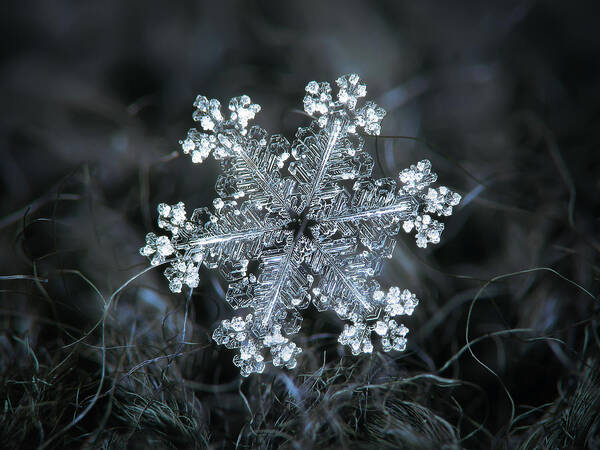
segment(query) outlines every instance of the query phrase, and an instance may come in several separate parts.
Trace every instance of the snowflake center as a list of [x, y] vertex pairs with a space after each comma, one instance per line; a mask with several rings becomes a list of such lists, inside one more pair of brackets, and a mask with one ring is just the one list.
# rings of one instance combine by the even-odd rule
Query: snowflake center
[[303, 213], [297, 215], [293, 215], [290, 221], [287, 226], [287, 229], [293, 231], [294, 237], [294, 242], [297, 242], [302, 236], [306, 236], [310, 239], [313, 239], [311, 228], [317, 225], [319, 223], [313, 219], [309, 219], [304, 211]]

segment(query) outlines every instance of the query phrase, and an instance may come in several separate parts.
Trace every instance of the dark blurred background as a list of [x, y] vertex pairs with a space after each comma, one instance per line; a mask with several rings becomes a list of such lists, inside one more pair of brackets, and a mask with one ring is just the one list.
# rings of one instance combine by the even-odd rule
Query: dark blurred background
[[[79, 2], [4, 2], [0, 16], [0, 439], [5, 448], [234, 448], [599, 448], [600, 397], [598, 307], [600, 184], [600, 2], [506, 1], [159, 2]], [[391, 176], [420, 159], [430, 159], [442, 182], [464, 195], [462, 205], [449, 220], [440, 245], [422, 252], [404, 235], [381, 280], [410, 288], [422, 300], [414, 316], [404, 321], [411, 330], [406, 353], [353, 358], [335, 342], [342, 325], [333, 317], [309, 313], [298, 338], [306, 350], [294, 372], [274, 369], [241, 381], [229, 352], [210, 341], [215, 322], [231, 313], [222, 298], [226, 286], [214, 271], [201, 270], [201, 284], [191, 297], [171, 294], [159, 270], [150, 271], [123, 285], [148, 266], [138, 252], [146, 232], [156, 230], [156, 204], [183, 201], [191, 208], [210, 205], [218, 167], [212, 158], [201, 167], [178, 155], [178, 142], [192, 125], [192, 103], [198, 93], [223, 100], [246, 92], [263, 107], [256, 123], [290, 138], [308, 120], [299, 112], [306, 82], [334, 79], [354, 71], [368, 84], [368, 96], [387, 109], [382, 138], [366, 140], [384, 175]]]

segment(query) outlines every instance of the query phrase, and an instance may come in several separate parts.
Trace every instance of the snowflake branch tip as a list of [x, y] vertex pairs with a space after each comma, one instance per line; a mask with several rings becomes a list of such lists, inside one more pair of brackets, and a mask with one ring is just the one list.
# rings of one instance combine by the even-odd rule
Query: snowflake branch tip
[[427, 160], [423, 160], [400, 172], [399, 176], [403, 192], [419, 200], [421, 206], [420, 210], [411, 217], [403, 222], [403, 230], [408, 233], [415, 231], [417, 246], [425, 249], [429, 243], [436, 244], [440, 242], [441, 234], [444, 229], [444, 224], [432, 218], [429, 214], [434, 214], [440, 216], [451, 216], [453, 208], [459, 204], [461, 196], [444, 186], [434, 188], [428, 187], [437, 180], [437, 175], [431, 171], [431, 163]]
[[359, 99], [366, 96], [366, 85], [359, 82], [360, 78], [356, 73], [340, 76], [336, 81], [338, 87], [337, 100], [333, 100], [331, 93], [331, 87], [329, 83], [312, 81], [308, 83], [305, 89], [307, 93], [304, 98], [303, 104], [306, 113], [316, 118], [319, 126], [324, 127], [333, 120], [341, 118], [344, 122], [344, 127], [347, 132], [355, 133], [359, 127], [367, 134], [378, 135], [381, 129], [380, 124], [386, 114], [385, 110], [370, 100], [363, 106], [357, 109], [357, 104]]

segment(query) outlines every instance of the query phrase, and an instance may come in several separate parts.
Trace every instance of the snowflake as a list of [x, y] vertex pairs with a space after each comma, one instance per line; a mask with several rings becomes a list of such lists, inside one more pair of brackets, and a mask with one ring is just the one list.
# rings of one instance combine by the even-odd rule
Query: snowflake
[[[339, 89], [335, 101], [329, 83], [312, 81], [305, 87], [304, 108], [314, 119], [308, 127], [299, 129], [292, 144], [282, 135], [269, 135], [261, 127], [247, 125], [261, 109], [246, 95], [230, 99], [227, 116], [218, 100], [197, 96], [193, 117], [203, 130], [190, 129], [181, 144], [183, 153], [189, 154], [194, 163], [201, 163], [211, 154], [220, 161], [222, 173], [217, 180], [213, 208], [198, 208], [188, 217], [184, 204], [158, 205], [159, 227], [169, 232], [170, 237], [149, 233], [140, 254], [148, 257], [153, 265], [169, 263], [165, 273], [172, 292], [197, 287], [199, 265], [218, 270], [229, 284], [225, 299], [236, 310], [243, 310], [242, 314], [221, 322], [212, 336], [217, 343], [240, 351], [233, 359], [243, 376], [264, 371], [266, 352], [275, 366], [295, 367], [301, 350], [289, 337], [300, 330], [301, 312], [312, 302], [318, 311], [333, 310], [346, 324], [338, 341], [349, 346], [353, 354], [373, 352], [372, 335], [378, 336], [384, 351], [405, 350], [407, 329], [394, 318], [412, 314], [419, 301], [409, 290], [394, 287], [384, 290], [375, 279], [385, 258], [391, 258], [398, 232], [415, 232], [417, 247], [439, 242], [444, 225], [432, 216], [449, 216], [461, 197], [445, 187], [429, 187], [437, 178], [427, 159], [400, 172], [398, 182], [390, 178], [372, 179], [373, 160], [363, 149], [364, 140], [361, 134], [378, 135], [385, 111], [370, 100], [359, 107], [359, 99], [366, 96], [366, 87], [356, 74], [341, 76], [336, 82]], [[258, 261], [258, 269], [249, 271], [249, 261]]]

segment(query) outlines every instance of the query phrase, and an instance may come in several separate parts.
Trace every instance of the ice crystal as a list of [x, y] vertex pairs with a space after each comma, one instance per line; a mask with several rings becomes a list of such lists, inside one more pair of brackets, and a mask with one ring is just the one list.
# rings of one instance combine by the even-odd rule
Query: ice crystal
[[[308, 82], [303, 103], [305, 111], [314, 118], [309, 126], [298, 130], [292, 144], [282, 135], [270, 135], [258, 126], [247, 127], [261, 108], [246, 95], [233, 98], [228, 104], [229, 113], [222, 113], [220, 101], [197, 96], [193, 117], [202, 130], [192, 128], [180, 143], [183, 153], [190, 155], [193, 163], [202, 163], [211, 153], [221, 164], [222, 173], [217, 180], [213, 209], [199, 207], [188, 217], [184, 203], [158, 206], [158, 226], [170, 233], [170, 237], [149, 233], [140, 254], [148, 257], [153, 265], [168, 263], [165, 275], [173, 292], [197, 286], [199, 265], [219, 270], [229, 284], [226, 301], [242, 314], [221, 322], [212, 337], [218, 344], [240, 351], [233, 360], [244, 376], [263, 371], [268, 353], [274, 366], [295, 367], [301, 350], [289, 337], [300, 330], [301, 312], [312, 302], [318, 311], [333, 310], [346, 323], [338, 342], [349, 346], [353, 354], [373, 352], [372, 335], [378, 336], [384, 351], [406, 349], [407, 328], [395, 320], [398, 316], [411, 315], [418, 302], [415, 294], [397, 287], [382, 289], [375, 278], [380, 272], [384, 258], [391, 258], [399, 231], [415, 232], [417, 247], [439, 242], [444, 225], [431, 216], [449, 216], [461, 197], [445, 187], [429, 187], [437, 178], [426, 159], [400, 172], [398, 182], [390, 178], [372, 179], [373, 160], [363, 149], [363, 134], [378, 135], [385, 111], [370, 100], [359, 107], [359, 100], [366, 96], [366, 87], [355, 73], [338, 78], [336, 100], [328, 82]], [[258, 270], [248, 272], [249, 261], [258, 261]]]

